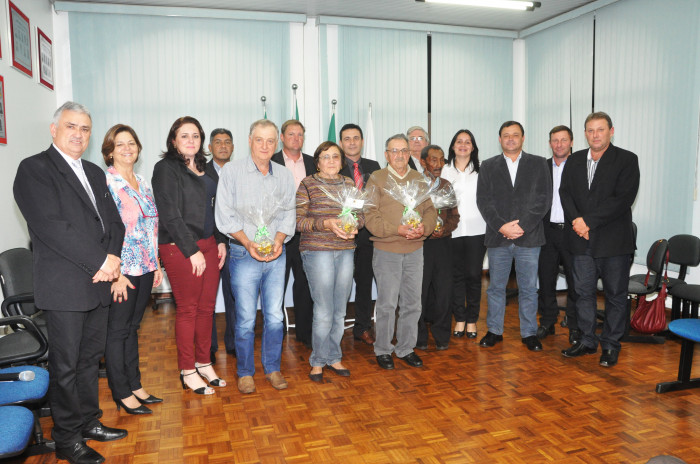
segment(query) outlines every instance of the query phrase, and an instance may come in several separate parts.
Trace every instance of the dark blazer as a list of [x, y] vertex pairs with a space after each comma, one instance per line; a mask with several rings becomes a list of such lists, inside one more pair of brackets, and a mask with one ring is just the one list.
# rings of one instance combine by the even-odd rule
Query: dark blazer
[[[485, 237], [485, 247], [501, 247], [513, 244], [524, 247], [538, 247], [545, 243], [544, 229], [542, 219], [551, 206], [552, 200], [552, 184], [551, 175], [548, 171], [545, 158], [529, 154], [523, 151], [519, 163], [514, 187], [505, 160], [502, 154], [490, 158], [482, 162], [480, 167], [477, 186], [477, 206], [487, 225]], [[518, 225], [524, 230], [523, 236], [514, 240], [505, 239], [499, 231], [504, 224], [519, 219]]]
[[[365, 185], [369, 179], [370, 175], [375, 171], [381, 169], [379, 163], [376, 161], [363, 158], [360, 158], [359, 162], [362, 173], [363, 179], [363, 185]], [[346, 157], [344, 167], [341, 169], [340, 174], [350, 178], [350, 179], [354, 180], [353, 173], [350, 168], [350, 164]]]
[[52, 144], [46, 151], [25, 159], [19, 165], [13, 187], [15, 200], [27, 223], [33, 248], [35, 305], [40, 309], [66, 311], [89, 311], [100, 305], [109, 306], [111, 299], [109, 282], [92, 283], [92, 278], [101, 267], [109, 254], [120, 256], [124, 237], [125, 229], [115, 204], [108, 190], [104, 171], [93, 163], [83, 160], [83, 168], [96, 200], [98, 215], [85, 189], [73, 170]]
[[[313, 157], [302, 152], [302, 155], [307, 176], [314, 174], [317, 170]], [[272, 156], [271, 160], [283, 166], [285, 166], [283, 154], [281, 150]]]
[[411, 169], [417, 170], [417, 168], [412, 156], [409, 156], [409, 159], [408, 164]]
[[213, 159], [206, 163], [205, 168], [205, 174], [212, 178], [217, 184], [218, 185], [219, 176], [214, 165], [214, 161]]
[[587, 160], [588, 150], [582, 150], [572, 154], [568, 159], [562, 174], [562, 180], [559, 192], [567, 223], [571, 223], [575, 218], [582, 217], [589, 229], [589, 240], [579, 237], [572, 229], [569, 236], [569, 247], [573, 254], [584, 254], [589, 246], [594, 257], [598, 258], [632, 254], [636, 248], [632, 222], [631, 208], [636, 198], [640, 181], [640, 175], [637, 155], [611, 144], [599, 160], [589, 191], [587, 172]]
[[[544, 227], [546, 240], [549, 242], [552, 238], [556, 230], [551, 228], [549, 224], [551, 221], [551, 203], [552, 205], [554, 198], [550, 204], [550, 207], [544, 217], [543, 220]], [[553, 158], [548, 158], [547, 163], [551, 179], [553, 184]], [[564, 230], [568, 230], [572, 229], [571, 222], [565, 220], [564, 225]]]
[[[154, 165], [152, 184], [154, 196], [159, 215], [159, 244], [175, 243], [185, 257], [190, 257], [200, 250], [196, 242], [203, 238], [206, 210], [201, 206], [207, 204], [205, 184], [182, 162], [174, 158], [163, 158]], [[217, 242], [222, 243], [220, 238], [217, 234]]]

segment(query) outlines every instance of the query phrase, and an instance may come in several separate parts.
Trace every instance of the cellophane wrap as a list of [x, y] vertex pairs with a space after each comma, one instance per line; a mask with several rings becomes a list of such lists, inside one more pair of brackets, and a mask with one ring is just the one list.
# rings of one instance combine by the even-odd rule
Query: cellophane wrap
[[404, 209], [401, 220], [401, 224], [405, 225], [409, 225], [414, 228], [419, 226], [422, 222], [422, 218], [415, 208], [424, 202], [430, 199], [432, 191], [435, 189], [437, 184], [425, 178], [411, 180], [400, 185], [393, 176], [389, 175], [385, 189], [386, 193], [403, 205]]
[[[439, 179], [435, 179], [436, 184], [430, 196], [434, 206], [438, 210], [457, 207], [458, 203], [454, 189], [452, 185], [448, 183], [441, 188], [439, 186]], [[438, 214], [435, 232], [440, 231], [445, 223]]]
[[239, 213], [245, 221], [254, 224], [256, 228], [256, 232], [253, 240], [256, 244], [258, 254], [262, 257], [271, 255], [275, 237], [271, 237], [269, 227], [272, 220], [280, 213], [288, 209], [281, 201], [272, 194], [265, 194], [258, 198], [256, 202], [237, 209]]
[[374, 191], [374, 187], [367, 187], [363, 190], [358, 189], [355, 185], [351, 186], [344, 183], [339, 185], [337, 189], [328, 188], [320, 185], [319, 188], [327, 197], [341, 208], [341, 213], [338, 214], [340, 225], [344, 232], [348, 234], [358, 229], [358, 225], [357, 212], [366, 210], [369, 206], [373, 206]]

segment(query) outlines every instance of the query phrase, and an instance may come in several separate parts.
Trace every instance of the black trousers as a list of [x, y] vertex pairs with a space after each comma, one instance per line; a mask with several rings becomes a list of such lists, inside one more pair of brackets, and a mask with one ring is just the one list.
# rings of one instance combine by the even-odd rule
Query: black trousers
[[372, 264], [373, 252], [373, 245], [369, 238], [370, 236], [369, 232], [363, 228], [358, 233], [356, 240], [356, 247], [354, 255], [354, 263], [355, 299], [354, 303], [355, 313], [355, 321], [353, 329], [354, 336], [359, 336], [364, 332], [372, 329], [372, 317], [373, 313], [372, 294], [372, 282], [374, 277]]
[[546, 243], [540, 250], [538, 271], [539, 283], [539, 298], [540, 326], [549, 327], [557, 322], [559, 310], [556, 295], [556, 286], [559, 273], [559, 266], [563, 264], [567, 285], [567, 303], [566, 307], [567, 325], [569, 330], [578, 329], [576, 310], [576, 294], [572, 275], [573, 257], [568, 249], [566, 237], [571, 226], [567, 225], [562, 227], [545, 224]]
[[294, 307], [296, 339], [301, 342], [310, 344], [313, 318], [313, 304], [306, 275], [303, 268], [303, 264], [299, 249], [300, 233], [296, 233], [292, 239], [285, 244], [286, 248], [285, 291], [289, 280], [290, 270], [293, 273], [294, 279], [292, 290]]
[[49, 348], [48, 362], [50, 381], [49, 396], [54, 424], [52, 435], [57, 447], [68, 447], [82, 440], [82, 430], [94, 427], [99, 423], [97, 416], [99, 411], [98, 388], [98, 378], [99, 362], [104, 354], [108, 320], [108, 306], [99, 306], [93, 310], [85, 312], [55, 311], [47, 309], [44, 313], [47, 321]]
[[453, 287], [452, 310], [456, 322], [477, 323], [479, 316], [481, 297], [483, 264], [486, 251], [484, 244], [485, 235], [477, 235], [452, 238]]
[[[229, 258], [228, 254], [221, 272], [222, 290], [225, 308], [225, 320], [226, 322], [224, 334], [224, 340], [225, 348], [227, 352], [235, 351], [235, 325], [236, 319], [235, 302], [231, 286], [231, 281], [229, 267]], [[218, 337], [216, 325], [216, 314], [214, 312], [212, 328], [212, 341], [210, 351], [215, 354], [218, 350]]]
[[452, 238], [426, 239], [423, 245], [423, 254], [424, 258], [421, 302], [423, 307], [418, 322], [417, 345], [427, 345], [428, 335], [426, 320], [432, 321], [430, 328], [436, 343], [440, 345], [448, 345], [450, 336], [451, 320], [450, 303], [452, 299]]
[[108, 318], [108, 328], [105, 355], [108, 383], [114, 399], [123, 399], [131, 396], [132, 392], [141, 388], [141, 377], [139, 363], [138, 330], [147, 305], [149, 301], [154, 277], [154, 271], [141, 276], [126, 276], [136, 288], [132, 289], [127, 287], [127, 300], [120, 302], [111, 302]]
[[[627, 298], [629, 283], [630, 255], [624, 255], [602, 258], [594, 258], [589, 249], [585, 255], [575, 255], [573, 261], [573, 276], [575, 288], [578, 295], [577, 306], [578, 325], [583, 334], [582, 342], [585, 346], [593, 348], [600, 344], [603, 349], [621, 350], [620, 340], [624, 334], [629, 315], [627, 309]], [[599, 276], [603, 283], [605, 296], [605, 317], [602, 331], [600, 337], [596, 336], [597, 282]]]

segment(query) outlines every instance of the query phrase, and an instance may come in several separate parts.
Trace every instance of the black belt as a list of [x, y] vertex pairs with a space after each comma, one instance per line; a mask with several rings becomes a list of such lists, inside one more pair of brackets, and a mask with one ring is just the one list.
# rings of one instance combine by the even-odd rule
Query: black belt
[[243, 246], [238, 240], [231, 238], [229, 238], [229, 245], [235, 245], [243, 247]]
[[563, 230], [564, 229], [566, 224], [564, 223], [558, 223], [550, 222], [549, 225], [551, 228]]

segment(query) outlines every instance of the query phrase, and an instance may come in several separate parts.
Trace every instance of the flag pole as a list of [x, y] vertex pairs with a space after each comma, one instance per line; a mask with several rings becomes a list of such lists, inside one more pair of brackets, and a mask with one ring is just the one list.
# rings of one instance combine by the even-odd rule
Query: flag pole
[[266, 102], [266, 98], [265, 96], [261, 96], [260, 100], [261, 100], [263, 106], [264, 114], [263, 119], [267, 119]]
[[292, 84], [293, 95], [294, 101], [295, 111], [295, 115], [294, 119], [298, 121], [299, 121], [299, 113], [297, 97], [297, 93], [298, 85], [296, 84]]

